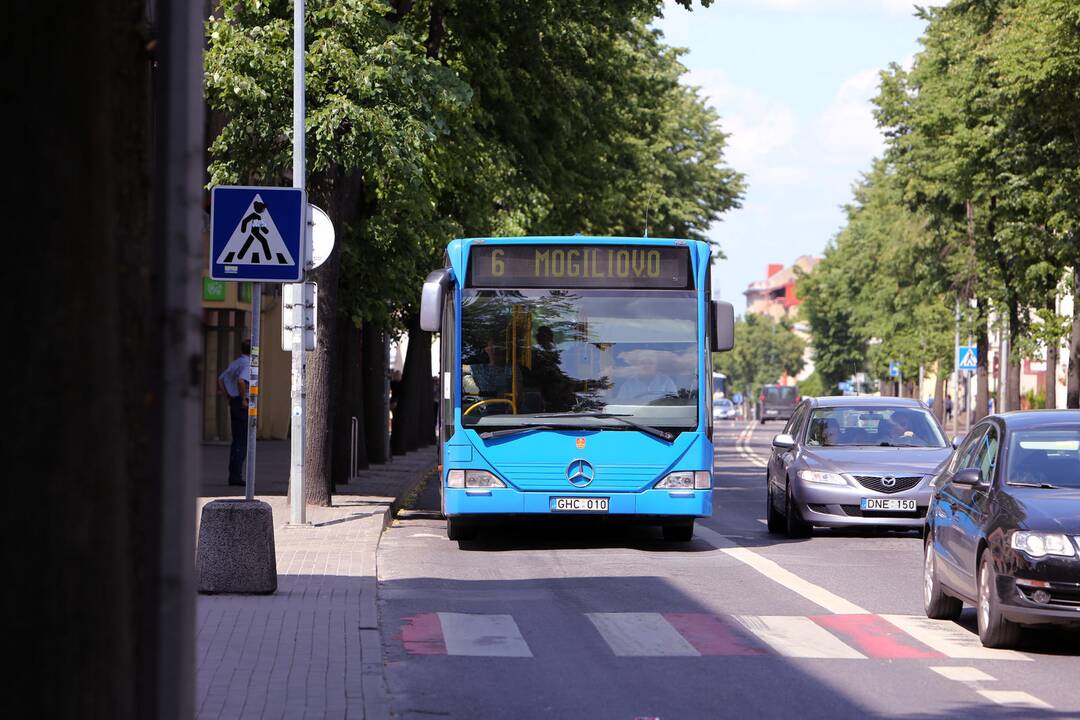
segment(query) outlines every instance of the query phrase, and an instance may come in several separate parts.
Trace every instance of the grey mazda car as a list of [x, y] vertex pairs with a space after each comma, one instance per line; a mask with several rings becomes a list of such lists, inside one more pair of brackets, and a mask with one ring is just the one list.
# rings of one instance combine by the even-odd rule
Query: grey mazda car
[[767, 523], [769, 531], [795, 537], [808, 537], [813, 526], [838, 527], [868, 525], [921, 529], [931, 496], [931, 480], [950, 455], [952, 449], [935, 417], [916, 399], [848, 396], [807, 398], [796, 409], [782, 433], [774, 437], [767, 472]]

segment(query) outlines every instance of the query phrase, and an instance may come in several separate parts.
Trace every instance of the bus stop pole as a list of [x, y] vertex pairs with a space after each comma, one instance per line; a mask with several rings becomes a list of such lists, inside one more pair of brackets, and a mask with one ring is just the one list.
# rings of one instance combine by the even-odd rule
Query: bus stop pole
[[252, 318], [250, 348], [250, 364], [248, 390], [248, 408], [247, 453], [245, 479], [245, 498], [249, 501], [254, 500], [254, 485], [256, 454], [256, 443], [258, 412], [260, 359], [261, 309], [261, 283], [252, 283]]
[[[291, 418], [290, 513], [290, 525], [303, 525], [306, 521], [306, 504], [304, 488], [304, 450], [306, 403], [305, 392], [305, 296], [302, 275], [298, 293], [293, 293], [292, 346]], [[294, 0], [293, 125], [293, 187], [303, 189], [305, 185], [306, 164], [305, 157], [305, 63], [304, 0]], [[302, 244], [304, 258], [300, 260], [306, 272], [311, 243], [304, 237]]]

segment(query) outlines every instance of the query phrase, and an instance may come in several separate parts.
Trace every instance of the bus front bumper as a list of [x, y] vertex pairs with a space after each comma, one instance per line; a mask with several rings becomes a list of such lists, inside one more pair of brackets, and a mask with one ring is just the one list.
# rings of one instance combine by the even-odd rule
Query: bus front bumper
[[[464, 515], [515, 514], [657, 516], [710, 517], [712, 513], [712, 490], [683, 490], [651, 489], [635, 493], [617, 492], [608, 493], [554, 492], [523, 492], [510, 488], [476, 489], [444, 488], [444, 513], [450, 516]], [[608, 498], [607, 511], [554, 511], [555, 498]]]

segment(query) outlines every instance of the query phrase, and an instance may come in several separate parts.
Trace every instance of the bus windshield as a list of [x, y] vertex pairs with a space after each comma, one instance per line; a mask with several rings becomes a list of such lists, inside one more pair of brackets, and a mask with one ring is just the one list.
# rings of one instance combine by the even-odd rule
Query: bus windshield
[[[697, 427], [698, 371], [698, 316], [694, 291], [561, 290], [464, 290], [462, 299], [460, 388], [463, 427], [492, 429], [536, 425], [582, 428], [626, 429], [632, 427], [615, 416], [677, 432]], [[601, 412], [607, 417], [587, 417]]]

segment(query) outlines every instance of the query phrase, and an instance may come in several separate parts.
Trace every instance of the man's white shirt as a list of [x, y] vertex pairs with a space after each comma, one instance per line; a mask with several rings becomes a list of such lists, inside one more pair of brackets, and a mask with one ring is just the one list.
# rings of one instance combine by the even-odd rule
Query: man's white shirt
[[250, 384], [250, 363], [251, 359], [249, 355], [242, 355], [235, 360], [223, 371], [219, 377], [223, 384], [227, 393], [231, 397], [237, 397], [240, 392], [238, 384], [238, 380], [243, 380]]

